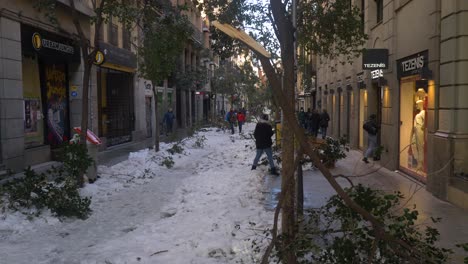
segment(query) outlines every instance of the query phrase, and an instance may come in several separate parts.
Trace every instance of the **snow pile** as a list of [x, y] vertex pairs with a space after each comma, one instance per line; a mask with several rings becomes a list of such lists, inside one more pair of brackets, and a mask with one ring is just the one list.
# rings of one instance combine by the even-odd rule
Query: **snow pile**
[[[249, 222], [256, 223], [255, 229], [264, 229], [271, 226], [274, 212], [264, 210], [262, 188], [266, 167], [261, 166], [255, 171], [250, 171], [251, 162], [255, 154], [252, 140], [240, 136], [209, 129], [198, 134], [207, 138], [205, 148], [197, 148], [193, 138], [184, 142], [184, 154], [173, 154], [174, 167], [169, 169], [160, 165], [161, 160], [168, 155], [167, 149], [173, 144], [162, 144], [160, 152], [145, 150], [130, 154], [128, 160], [110, 167], [102, 166], [98, 168], [99, 180], [82, 189], [82, 194], [92, 197], [93, 214], [86, 220], [68, 220], [64, 222], [50, 219], [29, 221], [17, 215], [10, 215], [0, 220], [0, 259], [6, 263], [31, 263], [31, 259], [35, 259], [35, 263], [198, 263], [255, 263], [256, 254], [252, 252], [250, 239], [255, 232], [250, 229]], [[253, 124], [247, 124], [245, 132], [253, 131]], [[29, 232], [15, 232], [11, 230], [26, 230]]]

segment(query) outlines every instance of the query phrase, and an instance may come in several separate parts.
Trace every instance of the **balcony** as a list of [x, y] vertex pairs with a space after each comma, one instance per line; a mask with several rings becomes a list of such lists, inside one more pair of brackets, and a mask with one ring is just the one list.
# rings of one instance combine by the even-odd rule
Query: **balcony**
[[202, 45], [202, 34], [201, 30], [198, 29], [195, 25], [191, 24], [191, 26], [193, 30], [192, 37], [191, 37], [193, 41], [194, 41], [200, 45]]

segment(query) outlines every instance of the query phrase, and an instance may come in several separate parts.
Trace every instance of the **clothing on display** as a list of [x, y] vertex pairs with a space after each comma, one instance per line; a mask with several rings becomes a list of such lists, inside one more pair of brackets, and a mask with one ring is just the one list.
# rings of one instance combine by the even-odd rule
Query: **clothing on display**
[[411, 149], [413, 156], [417, 163], [415, 167], [418, 170], [423, 170], [424, 158], [425, 133], [425, 111], [423, 107], [424, 101], [419, 99], [416, 103], [416, 106], [419, 112], [414, 118], [413, 125], [413, 130], [411, 134]]

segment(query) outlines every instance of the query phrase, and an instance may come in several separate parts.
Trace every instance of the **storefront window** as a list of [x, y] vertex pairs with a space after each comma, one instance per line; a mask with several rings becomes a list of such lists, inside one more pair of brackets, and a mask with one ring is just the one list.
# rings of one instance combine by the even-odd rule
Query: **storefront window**
[[28, 148], [39, 146], [44, 144], [44, 127], [42, 107], [41, 89], [40, 85], [39, 68], [37, 58], [34, 56], [24, 56], [22, 60], [23, 87], [24, 107], [24, 121], [25, 143], [25, 147]]
[[425, 177], [427, 171], [426, 156], [427, 148], [426, 143], [427, 137], [426, 120], [427, 98], [427, 93], [424, 87], [417, 87], [416, 82], [418, 78], [412, 77], [401, 80], [400, 87], [400, 168], [418, 176]]

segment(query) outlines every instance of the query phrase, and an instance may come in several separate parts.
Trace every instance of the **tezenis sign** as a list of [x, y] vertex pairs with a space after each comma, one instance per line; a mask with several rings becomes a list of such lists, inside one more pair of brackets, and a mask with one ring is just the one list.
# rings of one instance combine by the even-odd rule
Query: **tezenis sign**
[[398, 78], [400, 78], [414, 75], [421, 74], [421, 73], [423, 69], [428, 67], [428, 51], [426, 50], [401, 59], [397, 61], [397, 70]]
[[363, 51], [362, 64], [362, 70], [367, 70], [388, 69], [388, 49], [367, 49]]

